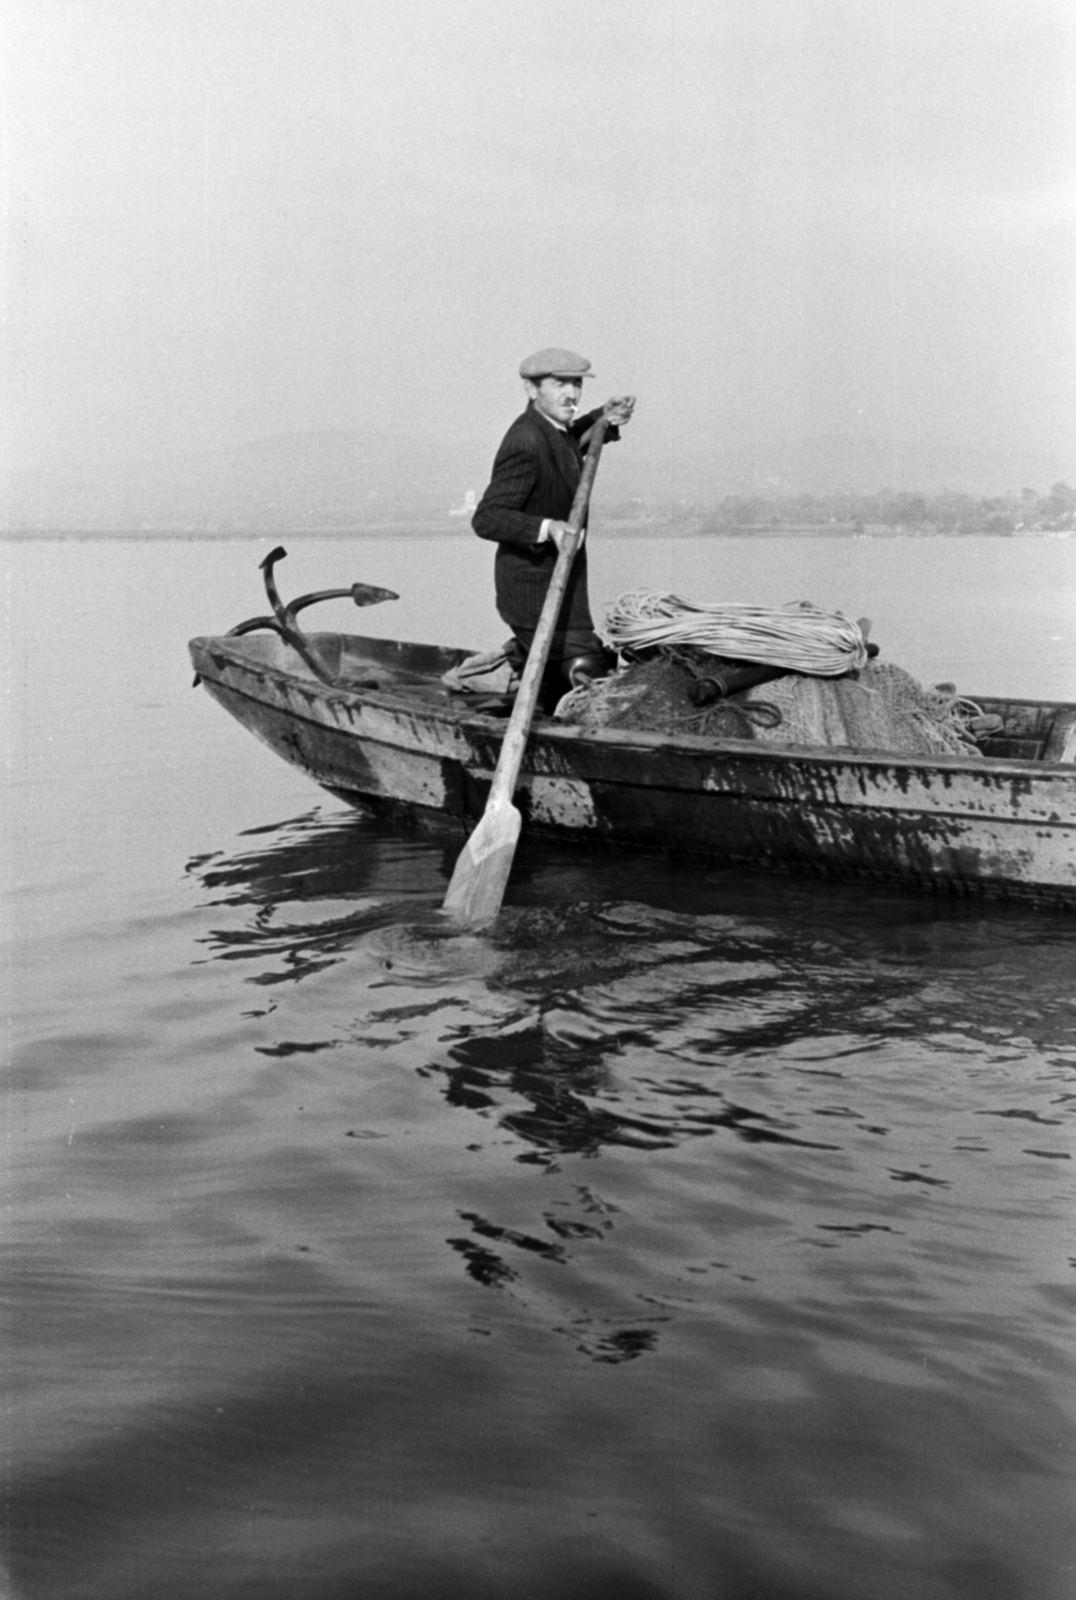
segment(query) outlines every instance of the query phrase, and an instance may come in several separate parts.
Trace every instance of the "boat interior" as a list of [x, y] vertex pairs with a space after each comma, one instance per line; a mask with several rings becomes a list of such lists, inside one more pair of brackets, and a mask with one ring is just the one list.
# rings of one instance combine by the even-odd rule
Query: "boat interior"
[[[239, 648], [249, 660], [291, 675], [324, 682], [328, 687], [346, 691], [403, 692], [410, 698], [445, 704], [448, 699], [462, 702], [460, 710], [467, 710], [467, 696], [450, 695], [441, 682], [441, 675], [467, 658], [468, 650], [340, 633], [317, 632], [304, 638], [322, 671], [318, 675], [276, 631], [263, 631], [227, 638], [231, 649]], [[1000, 718], [1000, 728], [978, 742], [980, 750], [988, 759], [1053, 764], [1076, 764], [1076, 703], [1029, 701], [968, 694], [984, 713]]]

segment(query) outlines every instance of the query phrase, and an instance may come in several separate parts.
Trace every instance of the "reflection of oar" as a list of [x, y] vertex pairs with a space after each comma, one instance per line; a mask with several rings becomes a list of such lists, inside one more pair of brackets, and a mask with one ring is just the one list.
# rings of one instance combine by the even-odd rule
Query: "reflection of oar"
[[606, 422], [599, 418], [591, 434], [586, 460], [570, 513], [569, 530], [562, 542], [501, 750], [485, 811], [458, 858], [443, 908], [464, 926], [482, 926], [492, 921], [500, 910], [523, 818], [512, 801], [554, 632], [574, 557], [576, 553], [604, 437]]

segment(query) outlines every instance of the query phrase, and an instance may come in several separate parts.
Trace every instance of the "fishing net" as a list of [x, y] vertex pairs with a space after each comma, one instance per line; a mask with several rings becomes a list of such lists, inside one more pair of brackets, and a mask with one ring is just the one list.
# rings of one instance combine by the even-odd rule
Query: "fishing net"
[[980, 754], [968, 726], [980, 709], [961, 697], [922, 686], [912, 675], [896, 664], [872, 661], [854, 677], [825, 681], [811, 677], [787, 676], [745, 693], [746, 700], [762, 695], [779, 710], [782, 719], [774, 727], [758, 729], [756, 737], [765, 742], [831, 746], [843, 748], [883, 750], [904, 754]]
[[572, 691], [557, 705], [557, 718], [582, 725], [748, 739], [775, 746], [796, 745], [930, 755], [979, 754], [969, 726], [980, 708], [953, 693], [922, 687], [912, 675], [895, 664], [870, 661], [853, 676], [822, 678], [793, 672], [701, 706], [692, 703], [692, 688], [714, 670], [714, 657], [683, 646], [659, 648], [642, 660], [631, 662], [609, 677]]

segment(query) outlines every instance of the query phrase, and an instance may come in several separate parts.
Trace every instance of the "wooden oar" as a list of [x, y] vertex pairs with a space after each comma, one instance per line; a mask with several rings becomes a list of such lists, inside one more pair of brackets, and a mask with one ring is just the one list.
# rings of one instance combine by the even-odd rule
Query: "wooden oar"
[[561, 545], [500, 753], [485, 811], [459, 856], [444, 902], [444, 910], [464, 926], [479, 927], [492, 922], [499, 912], [513, 861], [522, 820], [513, 798], [560, 608], [579, 541], [607, 425], [601, 417], [593, 427], [582, 473], [569, 516], [569, 529]]

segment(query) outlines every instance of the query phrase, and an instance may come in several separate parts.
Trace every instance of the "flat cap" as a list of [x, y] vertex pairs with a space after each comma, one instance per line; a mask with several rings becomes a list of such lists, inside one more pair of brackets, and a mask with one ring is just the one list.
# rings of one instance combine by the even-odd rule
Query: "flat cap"
[[520, 376], [525, 379], [536, 381], [546, 376], [584, 378], [592, 376], [590, 362], [576, 353], [562, 348], [545, 348], [522, 360], [519, 370]]

